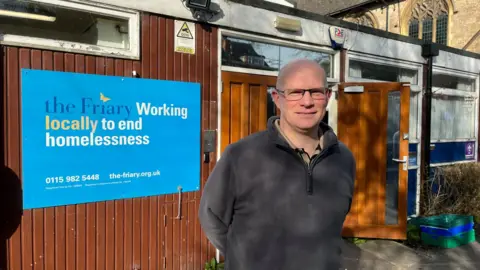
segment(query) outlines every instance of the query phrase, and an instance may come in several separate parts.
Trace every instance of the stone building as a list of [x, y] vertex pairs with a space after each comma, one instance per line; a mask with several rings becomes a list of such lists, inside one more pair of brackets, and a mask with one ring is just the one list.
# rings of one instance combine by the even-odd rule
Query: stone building
[[335, 17], [395, 33], [415, 37], [424, 40], [429, 40], [459, 49], [480, 53], [480, 6], [478, 0], [394, 0], [386, 1], [344, 0], [340, 1], [322, 0], [299, 0], [295, 2], [297, 8]]

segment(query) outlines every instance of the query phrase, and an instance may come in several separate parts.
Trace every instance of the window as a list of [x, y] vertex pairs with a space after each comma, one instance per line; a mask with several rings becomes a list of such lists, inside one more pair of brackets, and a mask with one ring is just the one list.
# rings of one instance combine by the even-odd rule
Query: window
[[286, 64], [292, 60], [298, 58], [307, 58], [317, 61], [325, 69], [328, 78], [332, 76], [332, 55], [324, 52], [291, 47], [269, 43], [260, 42], [256, 41], [232, 37], [222, 36], [222, 65], [226, 66], [246, 68], [270, 71], [278, 71]]
[[432, 25], [433, 23], [433, 19], [431, 18], [425, 18], [422, 23], [422, 40], [431, 42], [433, 37], [433, 29]]
[[435, 73], [437, 74], [433, 74], [432, 82], [432, 86], [434, 87], [451, 89], [464, 91], [471, 92], [475, 91], [475, 80], [471, 78], [460, 77], [456, 76], [448, 75], [449, 74]]
[[432, 41], [441, 44], [448, 45], [448, 26], [449, 10], [447, 0], [417, 0], [411, 11], [408, 21], [408, 35], [411, 37], [418, 38], [427, 41]]
[[418, 71], [416, 70], [397, 67], [394, 67], [390, 65], [376, 63], [357, 60], [349, 60], [349, 76], [353, 78], [357, 78], [373, 80], [381, 81], [400, 82], [407, 82], [413, 84], [418, 84], [418, 80], [417, 75]]
[[[412, 88], [420, 89], [414, 85], [419, 85], [418, 73], [418, 69], [411, 69], [374, 62], [368, 62], [368, 60], [364, 60], [350, 59], [349, 61], [348, 74], [352, 81], [371, 80], [378, 81], [401, 82], [408, 82], [415, 87]], [[421, 94], [413, 89], [410, 92], [410, 111], [409, 136], [411, 141], [414, 142], [419, 139], [417, 124], [419, 120], [419, 112], [418, 114]]]
[[0, 2], [0, 35], [3, 44], [22, 45], [32, 47], [39, 46], [71, 51], [134, 58], [138, 58], [139, 54], [138, 40], [139, 36], [138, 14], [104, 8], [60, 0], [51, 0], [47, 1], [41, 0], [31, 1], [8, 0]]
[[475, 130], [476, 100], [478, 96], [475, 90], [475, 78], [457, 76], [441, 73], [434, 73], [432, 81], [432, 90], [433, 94], [432, 99], [432, 112], [431, 135], [431, 140], [451, 140], [464, 140], [476, 138]]
[[409, 36], [417, 38], [419, 33], [419, 23], [417, 19], [412, 19], [409, 26]]

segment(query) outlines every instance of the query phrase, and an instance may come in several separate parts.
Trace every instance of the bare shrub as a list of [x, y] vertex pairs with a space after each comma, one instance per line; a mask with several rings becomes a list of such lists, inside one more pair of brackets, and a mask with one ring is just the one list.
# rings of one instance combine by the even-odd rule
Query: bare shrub
[[422, 201], [423, 216], [446, 214], [473, 215], [478, 223], [480, 220], [480, 163], [473, 162], [469, 163], [458, 164], [437, 168], [433, 180], [425, 182], [422, 191]]

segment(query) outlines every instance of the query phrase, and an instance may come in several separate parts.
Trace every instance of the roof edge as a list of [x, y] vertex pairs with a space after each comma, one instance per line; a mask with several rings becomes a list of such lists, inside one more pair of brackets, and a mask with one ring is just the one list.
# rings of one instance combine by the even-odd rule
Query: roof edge
[[[404, 42], [417, 45], [421, 45], [425, 43], [421, 40], [402, 35], [389, 32], [345, 21], [335, 18], [326, 16], [311, 12], [293, 8], [261, 0], [225, 0], [227, 1], [254, 7], [271, 11], [285, 14], [319, 22], [348, 29], [365, 33], [381, 37]], [[459, 55], [480, 59], [480, 54], [455, 48], [440, 44], [437, 44], [438, 48], [443, 51], [453, 53]]]

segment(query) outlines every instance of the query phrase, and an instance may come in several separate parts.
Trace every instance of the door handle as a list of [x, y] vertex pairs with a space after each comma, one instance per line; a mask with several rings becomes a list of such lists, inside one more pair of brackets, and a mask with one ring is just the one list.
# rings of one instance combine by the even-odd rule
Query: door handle
[[400, 159], [392, 158], [393, 161], [400, 163], [405, 163], [408, 161], [405, 159]]
[[402, 163], [403, 165], [403, 170], [406, 171], [408, 170], [408, 161], [407, 156], [403, 156], [403, 159], [400, 159], [392, 158], [392, 161], [394, 161], [398, 163]]

